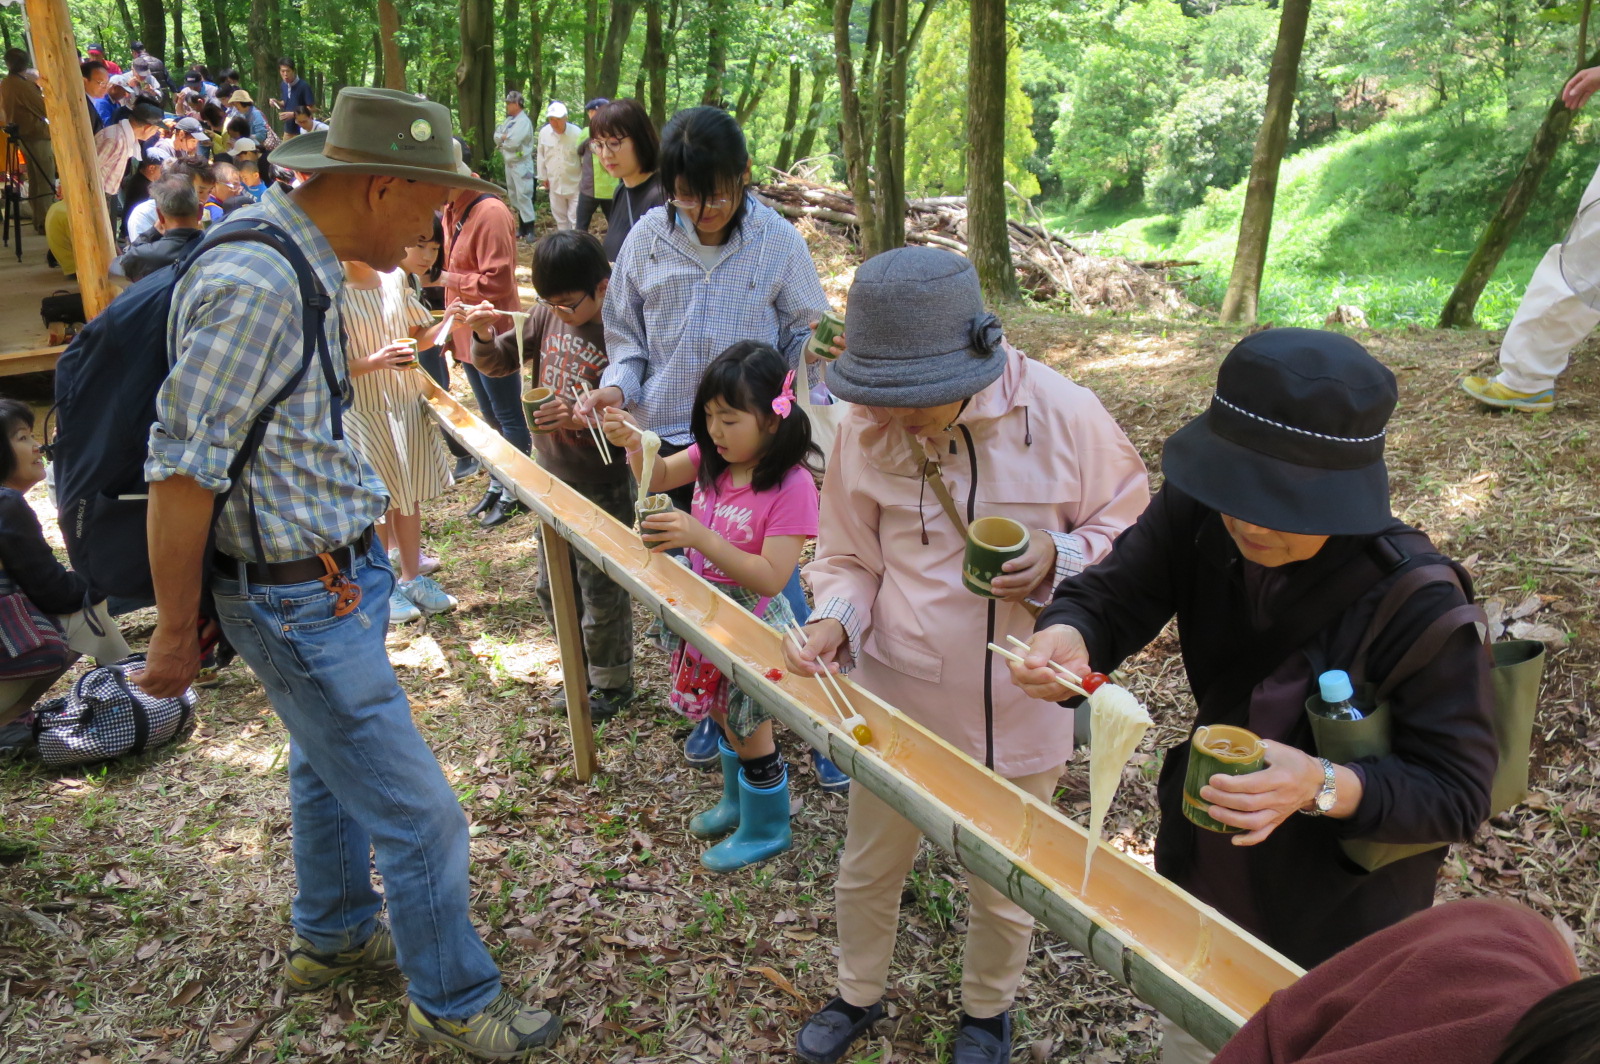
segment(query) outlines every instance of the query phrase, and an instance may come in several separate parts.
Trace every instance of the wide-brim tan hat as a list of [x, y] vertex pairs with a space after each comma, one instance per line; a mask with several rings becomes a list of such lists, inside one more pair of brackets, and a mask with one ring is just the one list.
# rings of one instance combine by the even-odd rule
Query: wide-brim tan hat
[[233, 92], [229, 97], [227, 102], [230, 104], [249, 103], [253, 105], [254, 101], [251, 95], [247, 90], [239, 89]]
[[303, 133], [287, 140], [271, 153], [273, 165], [308, 173], [343, 172], [394, 176], [450, 188], [463, 188], [503, 194], [501, 187], [458, 170], [449, 111], [441, 104], [396, 90], [353, 87], [343, 89], [336, 97], [327, 132]]

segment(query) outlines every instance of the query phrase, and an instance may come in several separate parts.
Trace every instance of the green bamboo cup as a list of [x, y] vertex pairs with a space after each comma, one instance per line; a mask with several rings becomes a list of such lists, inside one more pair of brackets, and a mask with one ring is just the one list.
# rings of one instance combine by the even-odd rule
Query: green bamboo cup
[[537, 412], [557, 397], [555, 390], [548, 387], [535, 387], [525, 391], [522, 397], [522, 402], [527, 423], [531, 432], [541, 434], [551, 434], [556, 429], [539, 426], [535, 420]]
[[1265, 745], [1259, 737], [1247, 729], [1230, 725], [1210, 725], [1197, 728], [1190, 742], [1183, 798], [1183, 812], [1186, 818], [1198, 826], [1215, 832], [1231, 834], [1240, 833], [1245, 829], [1223, 824], [1209, 814], [1210, 803], [1200, 797], [1200, 791], [1215, 774], [1244, 775], [1265, 768]]
[[1004, 564], [1025, 554], [1029, 546], [1031, 535], [1027, 527], [1010, 518], [990, 516], [978, 519], [969, 526], [962, 575], [964, 585], [971, 591], [983, 597], [997, 598], [992, 589], [992, 581], [1003, 574]]
[[406, 337], [393, 339], [390, 344], [405, 344], [410, 346], [410, 357], [395, 362], [394, 366], [398, 368], [411, 368], [417, 365], [416, 355], [417, 347], [417, 342], [414, 338]]
[[831, 362], [835, 357], [831, 344], [844, 330], [844, 320], [831, 313], [825, 313], [819, 321], [812, 335], [807, 341], [806, 351], [816, 357]]
[[655, 514], [670, 512], [674, 507], [671, 498], [665, 494], [654, 494], [646, 497], [642, 504], [636, 504], [637, 524], [641, 531], [641, 537], [645, 534], [643, 530], [643, 523], [649, 517]]

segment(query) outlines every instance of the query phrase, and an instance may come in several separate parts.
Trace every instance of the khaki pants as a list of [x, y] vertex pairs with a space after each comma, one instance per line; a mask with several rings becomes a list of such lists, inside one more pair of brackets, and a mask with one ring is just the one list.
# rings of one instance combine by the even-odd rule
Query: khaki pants
[[28, 199], [34, 229], [42, 235], [45, 231], [45, 218], [49, 208], [55, 200], [55, 185], [58, 177], [52, 143], [47, 139], [21, 141], [26, 160], [28, 173]]
[[[865, 1008], [883, 997], [896, 937], [903, 883], [915, 860], [921, 836], [915, 827], [863, 786], [852, 783], [849, 794], [846, 843], [836, 882], [835, 897], [840, 951], [838, 993], [849, 1004]], [[970, 908], [963, 966], [962, 1005], [967, 1014], [981, 1019], [995, 1016], [1010, 1008], [1025, 967], [1034, 923], [1033, 917], [995, 888], [968, 873]], [[1063, 767], [1011, 780], [1021, 789], [1048, 802]]]
[[1207, 1064], [1214, 1059], [1215, 1054], [1205, 1047], [1165, 1015], [1160, 1015], [1158, 1019], [1161, 1036], [1161, 1064]]

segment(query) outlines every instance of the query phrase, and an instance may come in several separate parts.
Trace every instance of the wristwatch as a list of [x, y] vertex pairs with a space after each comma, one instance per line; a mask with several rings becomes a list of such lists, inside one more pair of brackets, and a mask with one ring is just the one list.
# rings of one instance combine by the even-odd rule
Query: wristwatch
[[1337, 801], [1336, 777], [1333, 763], [1326, 758], [1319, 758], [1323, 771], [1323, 785], [1315, 797], [1311, 806], [1299, 810], [1309, 816], [1321, 816], [1332, 811]]

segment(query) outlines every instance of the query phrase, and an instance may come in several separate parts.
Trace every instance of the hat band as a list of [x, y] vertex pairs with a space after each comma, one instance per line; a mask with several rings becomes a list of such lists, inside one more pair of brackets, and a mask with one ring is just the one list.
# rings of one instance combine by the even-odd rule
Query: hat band
[[1337, 436], [1275, 421], [1231, 403], [1219, 394], [1215, 394], [1206, 420], [1217, 436], [1271, 457], [1308, 467], [1335, 470], [1360, 469], [1382, 460], [1386, 431], [1362, 437]]
[[330, 143], [325, 141], [322, 150], [324, 156], [338, 161], [362, 164], [387, 165], [398, 165], [431, 170], [437, 170], [443, 173], [454, 173], [454, 167], [410, 159], [397, 159], [393, 154], [365, 152]]

